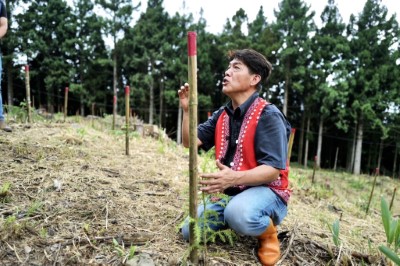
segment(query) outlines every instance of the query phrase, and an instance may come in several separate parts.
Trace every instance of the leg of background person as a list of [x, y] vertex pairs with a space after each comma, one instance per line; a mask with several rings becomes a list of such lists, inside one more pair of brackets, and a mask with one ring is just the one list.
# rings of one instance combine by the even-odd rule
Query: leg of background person
[[5, 118], [3, 113], [3, 109], [2, 92], [2, 88], [1, 84], [2, 78], [2, 56], [0, 53], [0, 130], [3, 130], [7, 132], [11, 132], [13, 130], [8, 126], [7, 126], [5, 122]]
[[5, 120], [4, 118], [3, 111], [2, 94], [2, 88], [1, 84], [2, 80], [2, 56], [0, 53], [0, 121], [4, 121]]

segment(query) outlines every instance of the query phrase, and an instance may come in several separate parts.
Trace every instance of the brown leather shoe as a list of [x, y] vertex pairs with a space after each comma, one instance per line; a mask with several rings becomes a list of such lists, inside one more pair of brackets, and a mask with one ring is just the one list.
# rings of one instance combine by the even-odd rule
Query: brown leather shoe
[[272, 221], [273, 220], [270, 220], [270, 224], [264, 233], [258, 237], [259, 246], [258, 251], [258, 256], [261, 263], [265, 266], [272, 266], [276, 264], [280, 257], [280, 245], [279, 241], [277, 237], [277, 230]]
[[0, 121], [0, 129], [7, 132], [12, 132], [12, 129], [7, 125], [6, 125], [5, 121]]

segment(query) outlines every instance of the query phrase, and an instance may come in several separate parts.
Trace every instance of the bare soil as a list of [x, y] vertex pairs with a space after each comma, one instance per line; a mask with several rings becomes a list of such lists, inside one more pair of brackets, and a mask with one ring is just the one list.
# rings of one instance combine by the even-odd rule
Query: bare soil
[[[136, 248], [135, 255], [148, 254], [156, 265], [185, 265], [189, 247], [179, 234], [178, 226], [187, 214], [188, 196], [188, 151], [168, 139], [157, 139], [132, 134], [130, 138], [130, 156], [125, 155], [125, 134], [121, 131], [111, 131], [98, 121], [79, 121], [65, 123], [43, 122], [31, 124], [13, 124], [14, 133], [0, 132], [0, 187], [10, 184], [8, 191], [0, 195], [0, 265], [124, 265], [128, 260], [131, 245]], [[277, 265], [363, 265], [388, 265], [376, 248], [386, 241], [379, 210], [379, 201], [377, 196], [369, 214], [365, 215], [354, 195], [360, 193], [348, 187], [340, 188], [335, 186], [336, 173], [327, 173], [317, 175], [319, 187], [311, 186], [309, 178], [311, 171], [292, 167], [291, 177], [294, 192], [289, 204], [289, 214], [278, 230], [281, 243], [282, 258]], [[206, 256], [201, 255], [200, 265], [260, 265], [253, 253], [257, 243], [254, 238], [238, 236], [233, 245], [219, 241], [208, 245]], [[340, 219], [340, 231], [341, 245], [336, 247], [333, 243], [329, 226], [336, 219]], [[383, 176], [377, 193], [387, 193], [399, 183]], [[396, 199], [394, 213], [399, 213], [399, 201]], [[387, 183], [388, 188], [382, 186]], [[369, 194], [369, 190], [362, 192]]]

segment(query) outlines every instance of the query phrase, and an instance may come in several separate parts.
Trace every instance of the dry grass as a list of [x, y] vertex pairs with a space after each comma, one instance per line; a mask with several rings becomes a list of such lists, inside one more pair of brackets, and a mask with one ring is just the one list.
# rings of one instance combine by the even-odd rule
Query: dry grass
[[[0, 265], [121, 265], [128, 259], [130, 246], [136, 246], [136, 255], [146, 253], [150, 255], [156, 265], [181, 265], [189, 246], [181, 238], [176, 228], [185, 216], [188, 202], [188, 152], [171, 141], [140, 137], [134, 134], [130, 138], [130, 156], [125, 155], [124, 133], [105, 130], [103, 125], [96, 120], [94, 126], [90, 123], [39, 123], [28, 126], [14, 124], [14, 133], [0, 132], [0, 188], [7, 183], [11, 185], [6, 195], [0, 196]], [[390, 201], [391, 191], [399, 183], [384, 177], [380, 177], [369, 216], [364, 213], [365, 198], [369, 196], [372, 178], [364, 176], [356, 177], [344, 174], [329, 172], [317, 172], [317, 185], [311, 186], [309, 177], [312, 171], [293, 168], [291, 177], [294, 194], [290, 202], [288, 216], [279, 228], [283, 255], [280, 265], [360, 265], [362, 257], [369, 265], [385, 265], [376, 247], [386, 242], [379, 210], [379, 194], [383, 194]], [[207, 265], [258, 265], [257, 260], [252, 253], [257, 240], [249, 237], [239, 237], [233, 246], [223, 243], [209, 244], [208, 249]], [[340, 237], [342, 245], [335, 248], [329, 227], [336, 219], [340, 219]], [[399, 199], [395, 200], [394, 213], [400, 214]]]

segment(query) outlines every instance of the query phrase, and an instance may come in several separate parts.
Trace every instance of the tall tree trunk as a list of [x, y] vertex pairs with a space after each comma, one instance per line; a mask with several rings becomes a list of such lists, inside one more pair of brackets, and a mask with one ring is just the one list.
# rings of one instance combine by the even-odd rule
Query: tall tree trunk
[[396, 142], [396, 144], [394, 157], [393, 166], [393, 171], [392, 169], [393, 174], [393, 178], [395, 177], [396, 169], [397, 156], [398, 152], [398, 146]]
[[287, 116], [288, 103], [289, 95], [290, 77], [290, 62], [288, 61], [286, 65], [285, 83], [284, 95], [283, 112], [284, 115]]
[[83, 97], [84, 96], [80, 95], [80, 114], [81, 116], [85, 116], [84, 109], [84, 104], [83, 101], [84, 103]]
[[307, 124], [306, 138], [305, 143], [304, 160], [304, 167], [307, 168], [308, 155], [309, 141], [309, 136], [311, 117], [312, 116], [308, 115]]
[[355, 151], [356, 147], [356, 141], [357, 131], [358, 123], [356, 122], [354, 131], [352, 144], [351, 149], [350, 160], [348, 160], [348, 172], [353, 172], [354, 166]]
[[317, 167], [319, 168], [321, 164], [321, 158], [322, 142], [323, 124], [324, 122], [322, 116], [320, 119], [318, 135], [317, 155]]
[[359, 120], [357, 130], [357, 139], [355, 155], [354, 164], [354, 169], [353, 173], [358, 175], [359, 174], [361, 173], [361, 163], [362, 151], [363, 131], [363, 118], [361, 113]]
[[154, 94], [153, 79], [151, 79], [149, 91], [150, 95], [149, 112], [149, 124], [153, 124], [154, 107]]
[[[83, 118], [85, 116], [84, 103], [84, 96], [83, 98], [84, 90], [84, 69], [82, 63], [83, 61], [84, 63], [84, 59], [81, 53], [80, 60], [80, 81], [82, 90], [80, 94], [80, 113]], [[79, 49], [82, 50], [82, 47]], [[93, 113], [92, 115], [94, 115]]]
[[117, 104], [117, 62], [116, 45], [115, 36], [114, 39], [114, 46], [113, 65], [113, 121], [112, 128], [114, 131], [116, 124], [117, 106], [118, 102]]
[[163, 109], [163, 105], [164, 101], [163, 100], [164, 96], [162, 95], [164, 95], [163, 80], [161, 79], [160, 85], [159, 102], [160, 100], [159, 111], [159, 123], [160, 129], [163, 125], [163, 118], [164, 114]]
[[7, 73], [7, 98], [8, 104], [9, 106], [13, 106], [14, 90], [13, 84], [14, 86], [13, 79], [13, 68], [11, 62], [12, 61], [8, 62], [7, 63], [6, 69]]
[[368, 157], [367, 164], [367, 168], [369, 169], [373, 168], [371, 165], [372, 155], [373, 151], [373, 147], [370, 143], [369, 146]]
[[47, 107], [50, 113], [53, 114], [54, 114], [55, 110], [54, 103], [54, 92], [51, 90], [47, 88], [46, 87], [47, 97], [46, 96], [47, 103]]
[[[36, 81], [36, 88], [38, 88], [37, 92], [38, 98], [37, 96], [38, 100], [37, 101], [39, 108], [44, 109], [45, 107], [44, 108], [42, 100], [43, 94], [42, 90], [38, 81]], [[48, 111], [47, 109], [46, 111]]]
[[383, 150], [384, 142], [384, 141], [381, 137], [381, 140], [379, 148], [379, 152], [377, 164], [377, 168], [380, 169], [381, 169], [381, 163]]
[[301, 127], [299, 139], [298, 156], [298, 163], [301, 164], [303, 160], [303, 153], [304, 137], [305, 127], [306, 113], [304, 110], [301, 122]]

